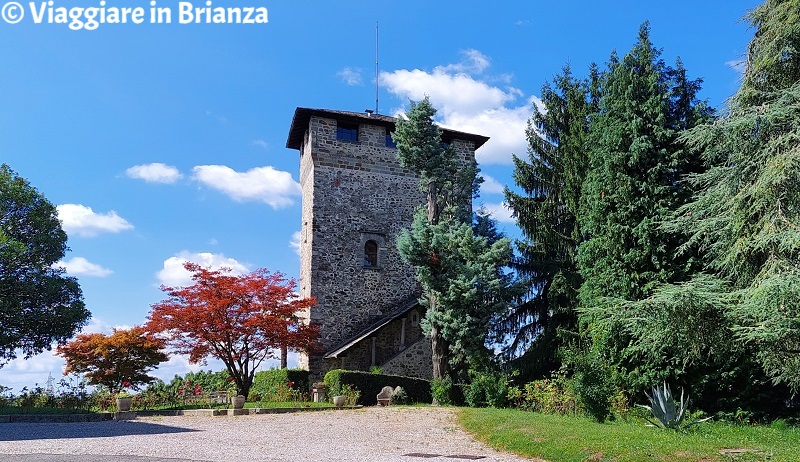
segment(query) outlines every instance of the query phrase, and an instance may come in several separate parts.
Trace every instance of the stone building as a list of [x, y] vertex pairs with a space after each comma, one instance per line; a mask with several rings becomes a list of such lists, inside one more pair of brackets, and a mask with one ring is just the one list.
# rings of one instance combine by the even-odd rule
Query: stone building
[[[385, 373], [429, 378], [432, 373], [430, 341], [423, 335], [419, 322], [425, 311], [418, 303], [420, 293], [412, 267], [402, 262], [394, 243], [401, 230], [410, 226], [415, 208], [425, 202], [415, 173], [400, 166], [391, 136], [395, 126], [395, 118], [376, 114], [302, 108], [296, 108], [286, 147], [300, 151], [300, 178], [302, 197], [300, 292], [303, 297], [314, 296], [318, 302], [305, 316], [321, 327], [322, 354], [312, 356], [301, 355], [299, 366], [310, 370], [315, 380], [331, 369], [369, 370], [377, 365]], [[488, 141], [487, 137], [443, 129], [443, 142], [450, 143], [463, 158], [474, 157], [474, 151]]]

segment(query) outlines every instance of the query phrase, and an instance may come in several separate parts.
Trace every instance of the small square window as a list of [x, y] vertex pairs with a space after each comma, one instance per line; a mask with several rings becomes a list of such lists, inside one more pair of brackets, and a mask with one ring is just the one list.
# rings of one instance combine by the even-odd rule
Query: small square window
[[358, 142], [358, 134], [359, 128], [357, 124], [340, 123], [337, 124], [337, 140], [352, 142]]

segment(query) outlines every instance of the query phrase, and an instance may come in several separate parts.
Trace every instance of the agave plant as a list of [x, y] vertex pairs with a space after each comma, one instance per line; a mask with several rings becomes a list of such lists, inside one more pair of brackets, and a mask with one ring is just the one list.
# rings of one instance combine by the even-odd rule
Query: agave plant
[[636, 405], [650, 411], [655, 420], [647, 419], [650, 426], [673, 429], [687, 428], [696, 424], [711, 419], [707, 418], [701, 420], [685, 421], [687, 414], [690, 400], [688, 396], [684, 397], [684, 390], [681, 388], [681, 394], [680, 401], [676, 402], [668, 385], [664, 382], [662, 387], [655, 386], [652, 391], [652, 395], [646, 394], [651, 405]]

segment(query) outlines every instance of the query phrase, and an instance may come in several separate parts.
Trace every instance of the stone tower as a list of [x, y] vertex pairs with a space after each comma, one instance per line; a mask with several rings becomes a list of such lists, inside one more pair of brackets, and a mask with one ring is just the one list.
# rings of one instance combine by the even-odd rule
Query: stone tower
[[[379, 366], [383, 373], [429, 378], [432, 372], [430, 342], [423, 336], [419, 323], [425, 311], [417, 302], [420, 293], [411, 267], [402, 262], [394, 242], [402, 229], [410, 227], [415, 208], [425, 202], [415, 173], [400, 166], [391, 136], [395, 125], [395, 118], [376, 114], [301, 108], [296, 108], [286, 147], [300, 151], [300, 178], [302, 193], [300, 292], [303, 297], [314, 296], [318, 302], [305, 316], [320, 326], [323, 353], [312, 356], [300, 355], [300, 367], [308, 368], [315, 380], [331, 369], [367, 370]], [[487, 141], [487, 137], [443, 129], [443, 142], [450, 143], [462, 157], [474, 157], [474, 151]]]

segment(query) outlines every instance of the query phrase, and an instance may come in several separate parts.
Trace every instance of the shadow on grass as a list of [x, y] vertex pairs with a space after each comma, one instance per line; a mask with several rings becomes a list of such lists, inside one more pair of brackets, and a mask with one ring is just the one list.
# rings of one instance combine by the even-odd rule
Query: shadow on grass
[[0, 441], [13, 441], [59, 439], [72, 439], [140, 435], [152, 435], [193, 432], [198, 430], [189, 429], [144, 422], [128, 421], [105, 421], [103, 422], [62, 423], [26, 423], [0, 424]]

